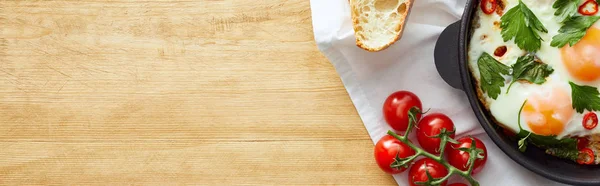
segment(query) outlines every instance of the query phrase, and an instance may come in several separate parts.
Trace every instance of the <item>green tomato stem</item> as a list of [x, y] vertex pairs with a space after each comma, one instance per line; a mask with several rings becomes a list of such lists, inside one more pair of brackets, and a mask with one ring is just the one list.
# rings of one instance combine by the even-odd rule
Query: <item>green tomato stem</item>
[[443, 160], [444, 153], [441, 152], [445, 152], [445, 150], [448, 140], [447, 138], [449, 137], [445, 135], [441, 138], [440, 147], [440, 149], [438, 153], [440, 153], [440, 158], [442, 158]]

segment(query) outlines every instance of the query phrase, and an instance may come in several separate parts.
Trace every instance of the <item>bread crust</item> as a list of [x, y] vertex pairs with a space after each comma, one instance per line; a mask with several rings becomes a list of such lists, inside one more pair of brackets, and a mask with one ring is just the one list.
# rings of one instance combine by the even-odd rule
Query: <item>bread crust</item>
[[399, 30], [398, 34], [394, 35], [396, 36], [386, 44], [383, 46], [375, 48], [369, 47], [364, 44], [360, 39], [360, 33], [358, 32], [359, 22], [359, 15], [355, 15], [360, 12], [355, 9], [358, 8], [349, 1], [350, 3], [350, 5], [351, 3], [353, 28], [355, 32], [356, 44], [359, 47], [365, 50], [372, 52], [377, 52], [386, 49], [401, 38], [403, 34], [404, 30], [404, 26], [410, 14], [414, 0], [407, 0], [404, 2], [406, 5], [406, 10], [403, 14], [399, 16], [400, 21], [401, 20], [400, 24], [395, 25], [394, 29]]

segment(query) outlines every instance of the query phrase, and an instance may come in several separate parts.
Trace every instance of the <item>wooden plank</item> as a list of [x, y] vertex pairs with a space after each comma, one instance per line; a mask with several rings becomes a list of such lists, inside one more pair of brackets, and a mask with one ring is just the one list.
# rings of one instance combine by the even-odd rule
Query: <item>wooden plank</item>
[[335, 71], [326, 58], [319, 53], [313, 40], [309, 2], [302, 0], [287, 0], [238, 1], [228, 0], [110, 1], [70, 0], [28, 1], [9, 0], [0, 2], [0, 160], [0, 185], [47, 184], [219, 184], [295, 184], [299, 185], [322, 184], [394, 184], [392, 178], [379, 171], [372, 158], [373, 145]]

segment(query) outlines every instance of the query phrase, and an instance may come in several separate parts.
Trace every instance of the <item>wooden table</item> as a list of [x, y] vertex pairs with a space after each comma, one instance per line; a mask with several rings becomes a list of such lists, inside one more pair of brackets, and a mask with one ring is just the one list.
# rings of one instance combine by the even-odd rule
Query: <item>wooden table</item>
[[0, 3], [0, 185], [49, 184], [87, 185], [92, 184], [219, 184], [297, 185], [318, 184], [365, 185], [396, 184], [391, 177], [378, 170], [372, 156], [373, 145], [333, 67], [318, 50], [313, 39], [309, 0], [262, 0], [258, 1], [210, 0], [129, 1], [53, 0], [39, 1], [5, 0]]

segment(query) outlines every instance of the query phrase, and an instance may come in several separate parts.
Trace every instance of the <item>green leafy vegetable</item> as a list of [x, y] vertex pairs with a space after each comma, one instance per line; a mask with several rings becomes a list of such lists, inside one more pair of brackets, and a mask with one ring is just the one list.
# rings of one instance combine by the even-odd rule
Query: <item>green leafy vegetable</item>
[[519, 1], [519, 4], [506, 12], [501, 18], [501, 23], [500, 27], [502, 28], [501, 34], [505, 42], [515, 38], [515, 42], [519, 48], [528, 51], [533, 52], [539, 50], [541, 46], [542, 39], [536, 31], [547, 33], [548, 31], [539, 20], [531, 10], [521, 1]]
[[568, 150], [569, 149], [574, 151], [577, 152], [577, 140], [572, 138], [567, 138], [557, 139], [555, 135], [549, 136], [544, 136], [531, 133], [531, 134], [528, 139], [529, 139], [531, 143], [539, 147], [548, 149], [549, 148], [559, 148], [564, 150]]
[[529, 142], [541, 148], [544, 148], [548, 150], [552, 149], [552, 153], [561, 153], [562, 155], [569, 154], [578, 154], [577, 145], [577, 140], [572, 138], [567, 138], [557, 139], [555, 135], [547, 136], [538, 135], [522, 129], [521, 124], [521, 113], [527, 101], [525, 101], [522, 105], [519, 111], [518, 120], [518, 125], [520, 130], [517, 136], [520, 140], [518, 141], [519, 149], [520, 151], [524, 152], [528, 143]]
[[480, 73], [480, 86], [483, 92], [488, 94], [488, 96], [495, 100], [501, 92], [500, 88], [505, 85], [505, 80], [502, 74], [506, 75], [509, 74], [509, 67], [499, 62], [487, 53], [484, 52], [479, 58], [477, 64], [478, 62], [478, 66]]
[[546, 80], [545, 78], [549, 76], [554, 70], [553, 68], [546, 64], [536, 61], [535, 56], [531, 54], [527, 54], [518, 58], [516, 63], [511, 66], [513, 70], [512, 75], [512, 81], [507, 90], [507, 94], [511, 87], [516, 81], [523, 80], [531, 82], [531, 83], [540, 84], [544, 83]]
[[570, 18], [569, 18], [559, 30], [559, 34], [553, 37], [550, 45], [553, 47], [562, 47], [568, 43], [572, 46], [579, 42], [583, 36], [585, 36], [586, 32], [594, 23], [600, 19], [600, 16], [575, 16]]
[[575, 161], [577, 160], [579, 153], [577, 150], [561, 148], [548, 148], [547, 150], [546, 148], [546, 153], [549, 154], [556, 156], [556, 157], [569, 159]]
[[552, 7], [556, 10], [554, 15], [558, 17], [561, 22], [564, 22], [577, 13], [580, 0], [556, 0]]
[[583, 85], [583, 86], [578, 85], [572, 82], [569, 82], [570, 85], [572, 90], [572, 105], [575, 110], [579, 113], [583, 113], [584, 110], [592, 111], [596, 111], [600, 110], [600, 94], [597, 88], [596, 87], [588, 86]]

